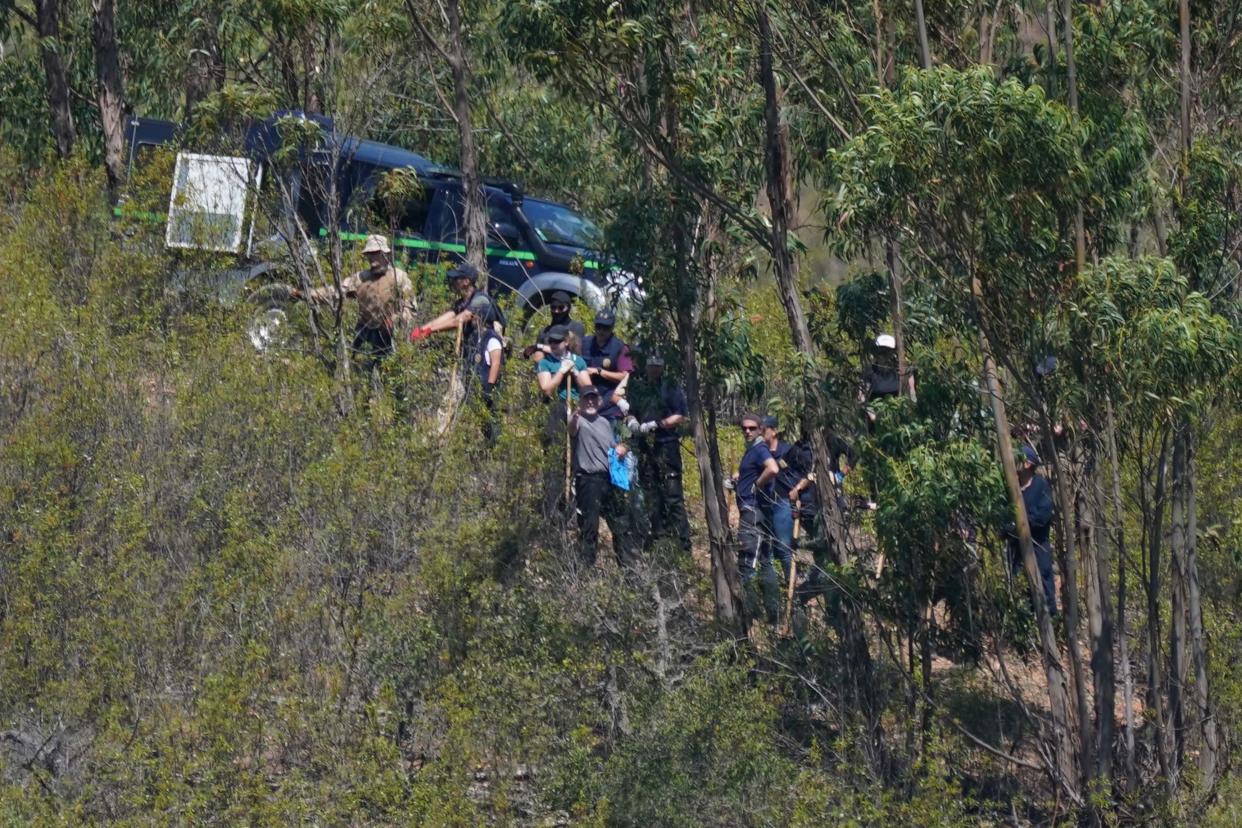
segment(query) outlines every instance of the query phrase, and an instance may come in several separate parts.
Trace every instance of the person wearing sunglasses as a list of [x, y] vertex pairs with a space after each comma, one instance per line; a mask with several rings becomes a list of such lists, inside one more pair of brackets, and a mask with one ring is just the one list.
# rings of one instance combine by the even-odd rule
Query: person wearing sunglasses
[[771, 497], [771, 485], [781, 469], [763, 437], [761, 425], [763, 420], [759, 415], [747, 414], [741, 418], [740, 425], [747, 448], [734, 479], [734, 490], [739, 512], [738, 545], [738, 567], [743, 582], [750, 588], [755, 576], [759, 575], [759, 590], [769, 623], [776, 623], [781, 597], [780, 583], [773, 566], [771, 545], [769, 541], [772, 531], [769, 520], [761, 506], [762, 499]]

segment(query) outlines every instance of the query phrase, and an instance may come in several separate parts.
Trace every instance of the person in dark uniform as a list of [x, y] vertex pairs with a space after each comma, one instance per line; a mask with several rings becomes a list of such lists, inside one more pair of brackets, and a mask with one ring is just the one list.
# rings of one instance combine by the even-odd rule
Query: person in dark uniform
[[635, 438], [640, 460], [639, 468], [642, 490], [651, 499], [649, 508], [650, 528], [645, 547], [662, 538], [675, 537], [683, 551], [689, 552], [691, 547], [689, 523], [684, 501], [683, 472], [679, 432], [688, 415], [685, 395], [681, 388], [666, 376], [664, 359], [655, 353], [646, 359], [645, 378], [636, 385], [631, 396], [635, 416], [628, 422]]
[[628, 403], [623, 400], [623, 393], [617, 390], [627, 379], [633, 368], [628, 346], [613, 334], [616, 318], [610, 311], [602, 311], [595, 316], [595, 334], [583, 341], [583, 357], [587, 362], [589, 374], [596, 387], [600, 389], [603, 396], [603, 416], [613, 420], [620, 419], [628, 411]]
[[757, 573], [764, 610], [770, 623], [776, 623], [781, 597], [780, 585], [772, 565], [770, 545], [767, 541], [771, 529], [760, 502], [760, 494], [767, 490], [779, 471], [779, 467], [763, 439], [760, 416], [748, 414], [741, 419], [740, 424], [747, 447], [733, 480], [735, 496], [739, 512], [738, 543], [738, 568], [743, 581], [750, 589]]
[[554, 327], [561, 326], [576, 337], [579, 343], [586, 339], [586, 333], [584, 325], [580, 322], [571, 318], [572, 297], [565, 291], [559, 290], [552, 293], [549, 298], [550, 322], [538, 332], [534, 345], [528, 347], [527, 358], [543, 358], [537, 354], [541, 351], [545, 356], [548, 351], [547, 332]]
[[462, 356], [468, 360], [477, 352], [484, 328], [490, 328], [497, 333], [496, 328], [504, 322], [502, 315], [489, 295], [478, 287], [479, 271], [473, 265], [463, 262], [448, 271], [445, 278], [458, 298], [450, 309], [423, 326], [415, 328], [409, 336], [412, 342], [429, 336], [434, 333], [462, 328]]
[[[1054, 571], [1050, 542], [1050, 531], [1055, 511], [1055, 506], [1049, 482], [1037, 470], [1040, 463], [1038, 455], [1031, 446], [1025, 444], [1022, 448], [1023, 463], [1018, 470], [1018, 477], [1032, 541], [1033, 550], [1042, 582], [1045, 603], [1051, 615], [1055, 618], [1057, 614]], [[1016, 528], [1011, 524], [1004, 529], [1010, 552], [1011, 564], [1017, 572], [1022, 572], [1023, 564]]]
[[483, 430], [484, 436], [489, 445], [494, 445], [500, 435], [500, 422], [496, 410], [495, 393], [500, 380], [504, 358], [503, 342], [500, 336], [490, 325], [482, 329], [474, 357], [474, 367], [480, 383], [481, 397], [485, 410]]
[[783, 573], [782, 584], [787, 581], [792, 566], [794, 545], [794, 503], [789, 496], [805, 477], [799, 455], [790, 444], [780, 439], [780, 428], [778, 419], [774, 416], [766, 416], [761, 423], [764, 441], [779, 469], [769, 490], [760, 492], [760, 503], [771, 529], [769, 541], [772, 557], [781, 562]]
[[[814, 465], [813, 453], [809, 439], [804, 436], [793, 447], [789, 455], [791, 465], [797, 465], [804, 476], [789, 493], [801, 522], [802, 534], [798, 547], [812, 550], [815, 563], [809, 574], [797, 588], [796, 595], [801, 604], [805, 604], [826, 590], [828, 585], [825, 567], [831, 560], [831, 536], [825, 523], [826, 517], [821, 508], [821, 488], [813, 473]], [[827, 489], [836, 499], [839, 509], [843, 514], [848, 510], [844, 495], [844, 481], [855, 463], [856, 455], [852, 446], [835, 432], [828, 435], [829, 453], [829, 464], [832, 480]]]
[[599, 524], [601, 517], [606, 520], [613, 537], [614, 552], [620, 565], [628, 565], [636, 559], [635, 545], [626, 493], [613, 484], [610, 471], [613, 459], [624, 460], [626, 446], [616, 442], [612, 423], [601, 414], [602, 396], [600, 389], [592, 388], [583, 389], [578, 408], [569, 419], [568, 428], [573, 440], [574, 454], [575, 496], [578, 515], [580, 559], [585, 566], [594, 567], [597, 556]]

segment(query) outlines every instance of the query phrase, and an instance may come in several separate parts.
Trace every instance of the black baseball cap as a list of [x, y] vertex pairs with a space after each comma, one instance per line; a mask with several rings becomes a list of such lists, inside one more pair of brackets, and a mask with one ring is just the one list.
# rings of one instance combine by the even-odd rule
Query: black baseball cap
[[776, 416], [769, 415], [764, 417], [761, 422], [761, 427], [766, 428], [779, 429], [779, 422]]
[[571, 296], [566, 292], [562, 290], [557, 290], [550, 295], [549, 300], [549, 304], [554, 305], [570, 305], [572, 300]]
[[449, 270], [446, 275], [446, 279], [451, 280], [459, 278], [467, 278], [475, 282], [479, 276], [479, 272], [476, 267], [466, 262], [462, 262]]
[[594, 321], [595, 327], [615, 327], [615, 315], [609, 311], [601, 311], [596, 314]]
[[547, 342], [561, 342], [566, 340], [569, 332], [567, 326], [563, 325], [554, 325], [547, 329], [546, 338]]

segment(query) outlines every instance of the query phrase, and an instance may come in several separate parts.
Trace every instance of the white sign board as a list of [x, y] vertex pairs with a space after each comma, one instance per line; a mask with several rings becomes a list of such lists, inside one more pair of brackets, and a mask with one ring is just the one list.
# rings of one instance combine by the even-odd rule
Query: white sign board
[[178, 153], [165, 233], [167, 247], [239, 252], [241, 243], [247, 192], [250, 181], [250, 161], [244, 158], [187, 153]]

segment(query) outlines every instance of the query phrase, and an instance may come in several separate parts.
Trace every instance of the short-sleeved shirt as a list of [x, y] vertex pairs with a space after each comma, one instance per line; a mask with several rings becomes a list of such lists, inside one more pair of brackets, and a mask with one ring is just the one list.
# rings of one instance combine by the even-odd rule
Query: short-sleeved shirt
[[[563, 358], [559, 358], [549, 355], [540, 360], [536, 368], [536, 373], [548, 373], [554, 376], [559, 370]], [[585, 371], [587, 366], [582, 357], [567, 351], [564, 358], [572, 358], [574, 362], [574, 373]], [[572, 399], [576, 400], [578, 396], [577, 384], [571, 382], [572, 392]], [[565, 388], [563, 383], [556, 395], [561, 399], [565, 399]]]
[[[358, 305], [358, 326], [374, 330], [383, 327], [406, 327], [412, 318], [414, 308], [412, 284], [404, 270], [390, 266], [382, 273], [377, 275], [368, 270], [357, 271], [341, 281], [341, 293], [355, 298]], [[328, 286], [310, 291], [310, 301], [327, 302], [336, 298], [337, 292], [334, 286]]]
[[779, 471], [773, 482], [773, 496], [780, 499], [787, 499], [791, 490], [805, 477], [808, 470], [803, 464], [803, 455], [797, 448], [786, 443], [778, 441], [777, 448], [771, 452], [779, 467]]
[[611, 421], [599, 414], [589, 416], [579, 414], [577, 422], [577, 431], [574, 442], [574, 470], [585, 473], [608, 473], [610, 469], [609, 450], [616, 444]]
[[768, 460], [774, 459], [770, 451], [761, 438], [757, 438], [746, 451], [739, 465], [739, 473], [735, 491], [740, 506], [758, 506], [758, 493], [756, 489], [756, 482], [764, 470]]

